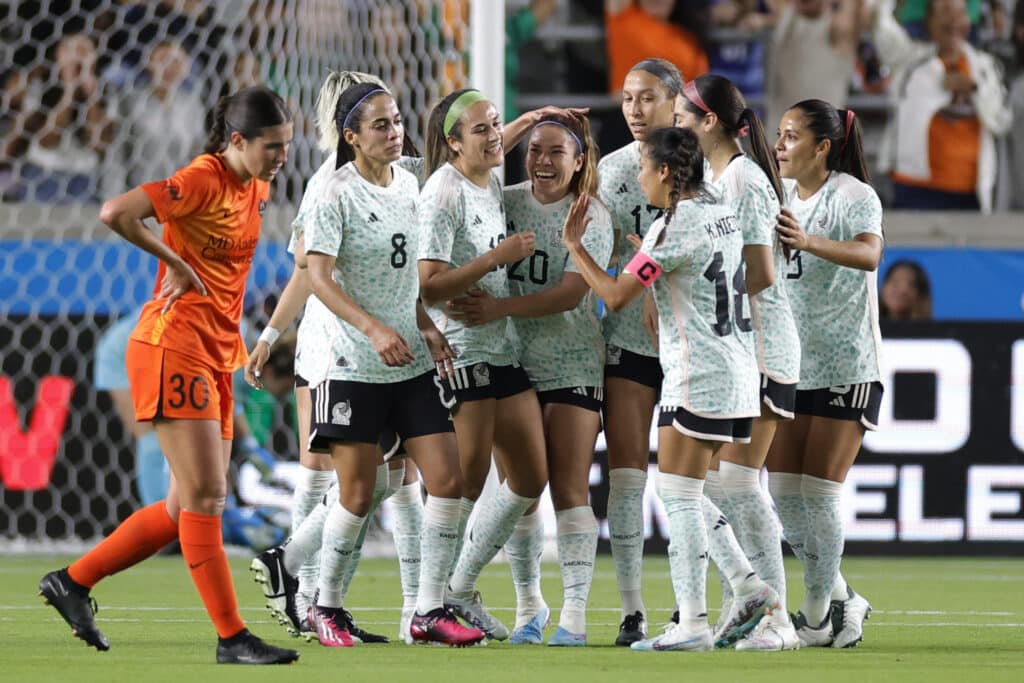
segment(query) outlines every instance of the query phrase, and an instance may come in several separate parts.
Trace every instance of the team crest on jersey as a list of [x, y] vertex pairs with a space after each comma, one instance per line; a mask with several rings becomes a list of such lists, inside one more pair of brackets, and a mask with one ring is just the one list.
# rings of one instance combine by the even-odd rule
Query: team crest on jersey
[[474, 385], [478, 387], [488, 386], [490, 384], [489, 369], [488, 365], [485, 363], [478, 363], [472, 368]]
[[332, 412], [332, 416], [331, 423], [344, 426], [349, 426], [351, 421], [352, 409], [349, 401], [344, 400], [334, 405]]
[[259, 201], [258, 208], [258, 213], [261, 217], [264, 214], [267, 204], [266, 200], [261, 200]]
[[606, 351], [606, 365], [619, 365], [621, 362], [621, 358], [622, 350], [620, 346], [608, 345]]

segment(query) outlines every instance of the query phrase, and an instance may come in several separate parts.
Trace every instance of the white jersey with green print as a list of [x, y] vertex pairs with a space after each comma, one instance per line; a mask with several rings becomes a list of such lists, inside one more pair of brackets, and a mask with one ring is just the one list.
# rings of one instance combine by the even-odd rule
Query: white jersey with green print
[[777, 195], [768, 177], [755, 161], [743, 154], [733, 159], [712, 185], [724, 202], [732, 206], [742, 231], [745, 245], [771, 246], [776, 274], [776, 282], [750, 299], [751, 317], [755, 333], [755, 348], [760, 371], [776, 382], [783, 384], [794, 384], [799, 380], [800, 360], [799, 337], [784, 282], [787, 265], [781, 244], [776, 238], [775, 228], [780, 207]]
[[[518, 343], [517, 349], [520, 360], [537, 392], [581, 386], [603, 387], [604, 343], [600, 323], [596, 314], [596, 296], [589, 290], [577, 306], [569, 311], [536, 318], [514, 318], [513, 323]], [[534, 231], [536, 235], [536, 251], [532, 257], [508, 266], [509, 289], [512, 296], [530, 295], [559, 285], [565, 272], [578, 272], [561, 238], [564, 221], [575, 198], [573, 193], [552, 204], [541, 204], [532, 193], [530, 181], [505, 188], [504, 193], [508, 233]], [[587, 212], [591, 220], [582, 239], [585, 249], [603, 270], [610, 260], [613, 239], [610, 214], [599, 200], [592, 198]]]
[[413, 175], [394, 165], [391, 185], [383, 187], [368, 183], [350, 162], [323, 181], [320, 196], [306, 221], [305, 245], [307, 252], [336, 256], [332, 277], [346, 294], [366, 313], [401, 334], [416, 360], [403, 367], [389, 367], [381, 359], [365, 335], [347, 322], [338, 318], [332, 338], [320, 342], [331, 347], [330, 361], [309, 379], [312, 387], [315, 380], [329, 379], [373, 383], [396, 383], [429, 372], [433, 366], [432, 358], [417, 326], [416, 306], [419, 290], [418, 270], [414, 256], [418, 246], [417, 213], [417, 181]]
[[425, 159], [421, 157], [402, 156], [395, 164], [407, 171], [415, 176], [421, 189], [425, 182]]
[[[698, 416], [721, 419], [759, 416], [759, 374], [753, 349], [752, 326], [736, 303], [744, 304], [746, 296], [735, 287], [737, 273], [743, 273], [743, 235], [732, 208], [726, 205], [698, 199], [679, 202], [667, 228], [663, 218], [656, 221], [644, 239], [640, 252], [655, 262], [662, 272], [652, 285], [659, 318], [659, 356], [664, 375], [660, 402], [662, 406], [681, 407]], [[636, 276], [649, 283], [651, 269], [640, 268]]]
[[[877, 273], [841, 266], [806, 252], [797, 251], [792, 256], [785, 278], [802, 348], [799, 390], [805, 390], [876, 381], [881, 377], [880, 363], [881, 337], [878, 322]], [[882, 238], [882, 209], [878, 196], [870, 186], [847, 174], [833, 172], [817, 192], [805, 200], [799, 199], [794, 182], [786, 182], [788, 205], [805, 233], [838, 241], [850, 241], [860, 234], [872, 234]]]
[[[492, 173], [488, 188], [477, 187], [451, 164], [445, 164], [431, 175], [424, 186], [419, 198], [419, 222], [421, 239], [416, 255], [421, 260], [445, 261], [453, 269], [463, 266], [494, 248], [505, 236], [505, 219], [501, 183]], [[465, 367], [482, 362], [500, 366], [515, 363], [514, 349], [509, 334], [509, 320], [505, 318], [475, 327], [467, 327], [450, 318], [440, 308], [428, 308], [429, 313], [437, 326], [445, 335], [457, 356], [454, 367]], [[505, 268], [500, 268], [487, 274], [473, 286], [499, 298], [508, 297], [508, 289]]]
[[[338, 320], [319, 299], [311, 294], [307, 299], [302, 318], [297, 330], [296, 341], [295, 374], [309, 382], [313, 374], [323, 374], [321, 369], [329, 366], [331, 350], [324, 340], [332, 338]], [[335, 173], [335, 154], [331, 154], [323, 163], [309, 180], [296, 216], [292, 224], [292, 233], [288, 247], [289, 253], [295, 254], [298, 240], [304, 232], [314, 206], [321, 199], [321, 190], [325, 180]]]
[[[610, 211], [613, 229], [618, 233], [615, 273], [619, 274], [635, 253], [635, 249], [626, 239], [627, 234], [646, 235], [651, 224], [662, 215], [663, 210], [649, 204], [637, 181], [640, 168], [640, 145], [635, 141], [601, 158], [599, 165], [599, 195]], [[642, 300], [636, 300], [618, 312], [607, 311], [604, 321], [604, 336], [608, 345], [618, 347], [644, 356], [657, 357], [658, 353], [642, 322]]]

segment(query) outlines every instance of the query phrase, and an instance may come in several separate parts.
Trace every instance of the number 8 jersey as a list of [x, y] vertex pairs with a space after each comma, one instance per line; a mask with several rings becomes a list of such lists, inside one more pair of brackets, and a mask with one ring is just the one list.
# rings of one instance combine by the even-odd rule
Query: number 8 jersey
[[407, 380], [430, 371], [434, 367], [431, 355], [417, 327], [416, 304], [419, 292], [419, 278], [415, 256], [418, 243], [417, 201], [418, 183], [413, 175], [392, 164], [393, 180], [386, 188], [363, 180], [353, 163], [348, 163], [324, 180], [319, 198], [306, 220], [305, 251], [337, 256], [332, 276], [348, 296], [370, 315], [397, 331], [405, 340], [416, 359], [404, 367], [387, 367], [364, 334], [348, 323], [339, 319], [332, 338], [322, 342], [330, 345], [331, 354], [323, 357], [325, 364], [309, 381], [312, 387], [324, 379], [377, 383], [392, 383]]
[[754, 352], [751, 320], [742, 315], [747, 309], [743, 264], [743, 233], [731, 208], [699, 198], [679, 202], [667, 228], [663, 216], [651, 226], [638, 253], [625, 269], [648, 287], [652, 285], [659, 318], [659, 357], [664, 373], [661, 400], [663, 406], [681, 407], [697, 416], [720, 419], [759, 416], [759, 373]]

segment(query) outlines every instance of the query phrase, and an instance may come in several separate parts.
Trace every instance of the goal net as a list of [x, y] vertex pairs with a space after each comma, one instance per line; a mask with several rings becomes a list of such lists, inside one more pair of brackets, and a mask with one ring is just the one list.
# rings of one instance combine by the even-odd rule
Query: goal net
[[[304, 184], [323, 160], [312, 119], [318, 87], [330, 68], [373, 72], [392, 86], [412, 137], [421, 147], [428, 108], [443, 94], [467, 83], [468, 0], [168, 0], [134, 3], [115, 0], [26, 0], [0, 4], [1, 63], [0, 122], [4, 151], [0, 161], [0, 545], [0, 549], [75, 549], [105, 534], [138, 506], [132, 436], [120, 422], [110, 395], [94, 385], [95, 351], [104, 334], [116, 320], [132, 315], [151, 294], [157, 261], [114, 235], [97, 220], [101, 201], [141, 182], [166, 177], [202, 150], [209, 113], [219, 95], [262, 82], [285, 97], [295, 117], [295, 137], [288, 164], [276, 178], [246, 296], [246, 309], [255, 329], [265, 317], [263, 301], [282, 287], [293, 267], [284, 247]], [[284, 459], [295, 455], [290, 409], [276, 407], [266, 445]]]

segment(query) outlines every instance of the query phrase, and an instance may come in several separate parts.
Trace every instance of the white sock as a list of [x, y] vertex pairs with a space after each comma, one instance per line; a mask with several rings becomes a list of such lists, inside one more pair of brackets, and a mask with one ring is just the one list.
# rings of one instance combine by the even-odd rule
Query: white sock
[[446, 569], [449, 565], [456, 546], [456, 537], [460, 516], [460, 499], [448, 499], [429, 496], [423, 510], [422, 535], [420, 545], [422, 556], [418, 581], [418, 594], [416, 598], [416, 612], [422, 615], [443, 606], [444, 592], [448, 577]]
[[844, 545], [844, 538], [840, 513], [840, 496], [843, 484], [803, 474], [802, 489], [807, 512], [808, 528], [814, 541], [813, 552], [807, 551], [805, 578], [806, 590], [801, 610], [811, 625], [818, 625], [827, 616], [833, 588], [836, 582]]
[[727, 507], [723, 509], [731, 520], [734, 532], [740, 545], [758, 576], [778, 592], [781, 602], [785, 605], [786, 591], [785, 572], [783, 562], [779, 529], [768, 495], [760, 485], [760, 469], [723, 461], [720, 466], [721, 483]]
[[404, 483], [406, 469], [404, 461], [399, 461], [399, 468], [391, 469], [389, 465], [388, 475], [387, 488], [384, 494], [384, 499], [387, 500], [397, 493], [402, 487]]
[[[723, 494], [718, 470], [708, 470], [705, 477], [704, 495], [728, 517], [728, 504]], [[716, 564], [715, 568], [719, 579], [723, 603], [722, 611], [726, 612], [727, 606], [733, 601], [733, 591], [726, 575]], [[713, 559], [716, 553], [711, 552]]]
[[516, 629], [520, 628], [530, 621], [536, 613], [546, 606], [541, 589], [541, 559], [544, 541], [544, 531], [540, 513], [536, 512], [522, 516], [516, 524], [510, 537], [504, 547], [508, 559], [517, 598]]
[[609, 471], [609, 491], [607, 508], [610, 542], [621, 601], [622, 619], [638, 611], [646, 617], [646, 610], [642, 597], [642, 582], [644, 534], [643, 500], [647, 479], [647, 471], [633, 468], [616, 468]]
[[350, 565], [355, 562], [354, 549], [366, 518], [355, 515], [346, 510], [343, 505], [339, 504], [332, 507], [324, 528], [323, 543], [321, 557], [321, 570], [318, 583], [319, 595], [317, 602], [318, 606], [338, 608], [342, 606], [347, 587], [342, 580]]
[[375, 483], [372, 495], [371, 506], [364, 520], [363, 526], [355, 542], [352, 561], [346, 565], [346, 570], [342, 576], [342, 595], [347, 594], [350, 585], [361, 558], [361, 551], [371, 523], [385, 496], [388, 485], [389, 470], [385, 463], [377, 466]]
[[516, 495], [505, 482], [499, 486], [492, 502], [482, 509], [465, 544], [450, 584], [453, 594], [461, 597], [471, 593], [481, 571], [497, 553], [508, 539], [516, 523], [536, 499]]
[[730, 584], [734, 596], [745, 596], [758, 589], [762, 583], [756, 576], [746, 556], [735, 537], [731, 525], [726, 517], [707, 496], [702, 496], [701, 509], [708, 539], [710, 557]]
[[465, 540], [467, 525], [475, 505], [475, 501], [465, 497], [461, 497], [459, 505], [459, 521], [457, 531], [457, 538], [454, 555], [447, 570], [449, 580], [454, 573], [456, 565], [462, 553]]
[[803, 475], [799, 474], [780, 472], [769, 472], [769, 489], [783, 528], [783, 535], [796, 557], [805, 565], [805, 555], [804, 551], [807, 534], [807, 518], [806, 509], [801, 489]]
[[586, 608], [593, 577], [598, 535], [597, 523], [591, 507], [587, 505], [556, 512], [558, 553], [563, 585], [563, 604], [558, 625], [573, 634], [586, 634]]
[[709, 552], [708, 535], [703, 512], [703, 480], [660, 472], [658, 476], [658, 492], [663, 502], [668, 517], [670, 542], [668, 551], [673, 587], [680, 616], [680, 624], [686, 624], [693, 628], [702, 628], [707, 626], [706, 579]]
[[840, 570], [837, 574], [836, 582], [833, 587], [831, 598], [833, 600], [846, 601], [849, 597], [849, 588], [847, 583]]
[[401, 486], [391, 499], [395, 516], [393, 534], [394, 543], [399, 562], [404, 606], [409, 606], [415, 603], [417, 597], [421, 567], [421, 534], [423, 530], [424, 507], [421, 492], [421, 485], [418, 480], [409, 484]]
[[284, 554], [283, 561], [286, 571], [294, 577], [319, 550], [322, 544], [323, 532], [326, 520], [332, 507], [338, 504], [338, 493], [336, 487], [331, 487], [317, 506], [307, 516], [284, 545]]
[[[336, 482], [336, 473], [332, 470], [323, 471], [311, 469], [300, 465], [293, 496], [291, 527], [292, 536], [296, 533], [305, 519], [320, 503], [331, 484]], [[299, 599], [305, 603], [305, 596], [311, 596], [315, 590], [319, 567], [319, 541], [316, 541], [316, 548], [307, 560], [298, 569], [296, 574], [299, 581]], [[304, 615], [306, 605], [301, 605], [299, 609], [300, 616]]]

